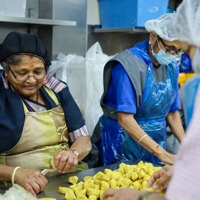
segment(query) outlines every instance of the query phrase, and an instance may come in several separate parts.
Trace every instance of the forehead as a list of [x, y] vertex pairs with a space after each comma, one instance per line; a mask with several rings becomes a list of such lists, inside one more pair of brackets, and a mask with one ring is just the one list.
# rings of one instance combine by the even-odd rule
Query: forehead
[[[29, 69], [33, 69], [37, 67], [40, 67], [45, 68], [45, 66], [43, 60], [41, 58], [31, 55], [20, 55], [20, 59], [18, 63], [16, 63], [18, 69], [25, 68]], [[14, 62], [13, 64], [15, 65]]]
[[43, 60], [41, 58], [31, 55], [22, 55], [20, 61], [20, 63], [32, 62], [37, 63], [43, 63], [44, 64]]

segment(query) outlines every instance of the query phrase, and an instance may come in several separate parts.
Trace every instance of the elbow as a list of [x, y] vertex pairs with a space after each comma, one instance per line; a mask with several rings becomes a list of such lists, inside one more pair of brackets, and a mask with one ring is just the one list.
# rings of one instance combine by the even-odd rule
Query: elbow
[[118, 113], [118, 123], [121, 127], [125, 129], [125, 127], [127, 127], [130, 122], [133, 118], [134, 115], [132, 114], [122, 113]]
[[124, 127], [126, 123], [125, 121], [126, 121], [123, 117], [119, 117], [121, 118], [118, 118], [118, 124], [122, 127]]
[[174, 116], [175, 118], [178, 113], [177, 109], [176, 111], [175, 111], [168, 113], [167, 117], [167, 121], [168, 120], [174, 119]]

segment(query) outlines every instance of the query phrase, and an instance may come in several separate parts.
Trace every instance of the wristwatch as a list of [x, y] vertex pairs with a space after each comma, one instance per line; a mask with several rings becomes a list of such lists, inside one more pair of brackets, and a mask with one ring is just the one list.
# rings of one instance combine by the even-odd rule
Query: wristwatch
[[75, 155], [78, 157], [79, 157], [79, 153], [74, 149], [70, 149], [73, 153]]
[[148, 196], [152, 194], [153, 193], [155, 192], [148, 192], [146, 193], [145, 193], [139, 196], [138, 200], [147, 200]]

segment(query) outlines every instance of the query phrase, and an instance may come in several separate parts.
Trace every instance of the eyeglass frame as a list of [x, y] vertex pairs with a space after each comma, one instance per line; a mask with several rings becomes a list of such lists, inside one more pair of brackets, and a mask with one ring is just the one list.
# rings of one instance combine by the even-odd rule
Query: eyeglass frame
[[[17, 77], [14, 72], [12, 70], [9, 65], [9, 69], [16, 80], [21, 81], [17, 79]], [[25, 79], [24, 81], [27, 81], [30, 77], [34, 77], [35, 80], [39, 80], [43, 78], [40, 78], [39, 79], [35, 77], [35, 75], [29, 75], [28, 78]], [[44, 77], [45, 77], [45, 76]], [[23, 82], [23, 81], [22, 82]]]
[[177, 50], [173, 50], [168, 47], [164, 42], [161, 37], [157, 35], [157, 37], [161, 42], [166, 49], [165, 53], [169, 54], [173, 54], [171, 55], [175, 54], [178, 55], [182, 55], [183, 54], [183, 50], [181, 49]]

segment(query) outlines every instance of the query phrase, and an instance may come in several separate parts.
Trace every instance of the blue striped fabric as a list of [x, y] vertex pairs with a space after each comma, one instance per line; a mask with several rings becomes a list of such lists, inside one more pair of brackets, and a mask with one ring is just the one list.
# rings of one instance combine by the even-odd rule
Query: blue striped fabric
[[44, 80], [44, 84], [48, 87], [53, 90], [57, 93], [59, 92], [66, 87], [67, 87], [67, 84], [65, 84], [57, 79], [53, 77], [48, 74], [47, 74]]
[[85, 136], [89, 136], [88, 130], [87, 129], [85, 125], [84, 126], [74, 131], [69, 133], [71, 143], [72, 142], [74, 142], [78, 137]]

